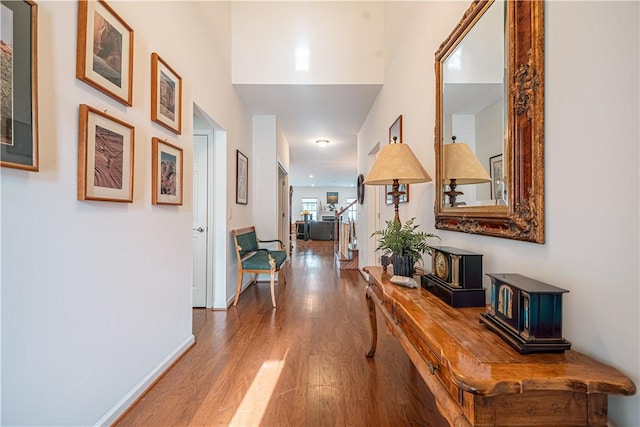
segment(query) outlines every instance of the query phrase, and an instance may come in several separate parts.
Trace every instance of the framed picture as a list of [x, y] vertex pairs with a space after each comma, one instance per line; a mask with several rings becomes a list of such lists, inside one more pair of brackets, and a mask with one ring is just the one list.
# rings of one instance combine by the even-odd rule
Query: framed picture
[[[399, 199], [399, 203], [409, 203], [409, 184], [399, 184], [399, 191], [405, 191], [405, 194], [401, 195]], [[385, 204], [389, 205], [393, 204], [393, 197], [387, 193], [392, 191], [393, 185], [385, 185], [385, 196], [386, 194]]]
[[490, 164], [491, 186], [491, 199], [496, 200], [506, 200], [506, 191], [504, 175], [503, 160], [503, 154], [501, 154], [490, 157]]
[[326, 195], [326, 203], [329, 204], [337, 204], [338, 202], [338, 192], [327, 192]]
[[161, 125], [177, 134], [181, 134], [181, 126], [182, 110], [181, 106], [182, 94], [182, 78], [156, 53], [152, 53], [151, 98], [151, 119]]
[[76, 77], [127, 106], [132, 106], [133, 62], [133, 31], [125, 21], [121, 19], [113, 9], [103, 0], [78, 0], [78, 25], [77, 48]]
[[79, 111], [78, 185], [78, 200], [90, 200], [124, 202], [132, 203], [133, 199], [134, 139], [134, 127], [120, 120], [87, 105], [81, 104]]
[[395, 138], [398, 143], [402, 143], [403, 142], [402, 137], [402, 115], [399, 115], [397, 119], [394, 122], [389, 129], [389, 143], [393, 143]]
[[236, 204], [248, 204], [248, 158], [244, 154], [237, 150], [236, 177]]
[[39, 171], [38, 144], [37, 59], [37, 5], [32, 1], [4, 1], [0, 2], [0, 41], [1, 63], [0, 84], [1, 91], [0, 104], [0, 166], [35, 171]]
[[183, 150], [176, 146], [167, 142], [154, 137], [152, 140], [152, 203], [155, 205], [183, 205]]

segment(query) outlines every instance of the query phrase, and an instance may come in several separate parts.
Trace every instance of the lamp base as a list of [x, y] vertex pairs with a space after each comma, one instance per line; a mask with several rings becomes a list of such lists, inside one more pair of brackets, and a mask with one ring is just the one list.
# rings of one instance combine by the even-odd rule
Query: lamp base
[[465, 193], [459, 191], [455, 191], [456, 187], [457, 187], [456, 180], [457, 179], [451, 179], [449, 184], [450, 190], [443, 193], [449, 197], [449, 201], [450, 207], [455, 207], [457, 206], [456, 201], [456, 197], [464, 194]]

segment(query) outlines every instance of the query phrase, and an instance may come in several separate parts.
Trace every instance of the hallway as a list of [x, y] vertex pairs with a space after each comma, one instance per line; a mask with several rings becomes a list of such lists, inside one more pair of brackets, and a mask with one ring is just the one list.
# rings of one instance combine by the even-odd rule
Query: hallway
[[296, 241], [286, 286], [277, 286], [277, 310], [271, 307], [268, 281], [250, 287], [242, 294], [237, 307], [231, 307], [226, 313], [194, 308], [193, 329], [197, 344], [119, 421], [118, 426], [184, 426], [188, 425], [287, 426], [405, 426], [409, 425], [438, 426], [447, 424], [437, 414], [430, 392], [395, 339], [379, 324], [378, 351], [374, 359], [367, 359], [364, 354], [369, 345], [370, 334], [364, 294], [366, 283], [357, 270], [337, 270], [334, 263], [333, 242], [310, 242]]

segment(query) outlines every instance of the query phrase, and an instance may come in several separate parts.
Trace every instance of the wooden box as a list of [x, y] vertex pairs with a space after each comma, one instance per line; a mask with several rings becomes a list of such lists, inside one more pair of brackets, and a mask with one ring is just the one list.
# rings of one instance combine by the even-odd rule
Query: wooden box
[[516, 349], [523, 354], [535, 352], [561, 352], [570, 349], [571, 343], [562, 338], [562, 295], [569, 291], [517, 274], [488, 274], [491, 279], [490, 294], [490, 307], [487, 313], [481, 314], [480, 321], [500, 336]]

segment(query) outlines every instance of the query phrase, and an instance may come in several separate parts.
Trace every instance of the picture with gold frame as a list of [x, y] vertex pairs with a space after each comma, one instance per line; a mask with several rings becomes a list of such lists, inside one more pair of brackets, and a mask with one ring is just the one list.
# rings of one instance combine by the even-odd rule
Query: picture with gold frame
[[81, 104], [79, 110], [78, 179], [78, 200], [110, 201], [131, 203], [133, 199], [134, 163], [134, 127], [118, 119], [85, 104]]
[[389, 143], [393, 143], [395, 137], [397, 143], [401, 143], [403, 142], [402, 131], [403, 131], [402, 126], [402, 115], [399, 115], [389, 129]]
[[183, 150], [176, 146], [167, 142], [154, 137], [152, 140], [152, 203], [155, 205], [183, 205]]
[[182, 78], [156, 53], [152, 53], [151, 98], [151, 119], [166, 128], [177, 134], [181, 134], [181, 129], [182, 109], [181, 105], [182, 95]]
[[[403, 191], [406, 193], [399, 197], [399, 203], [409, 203], [409, 184], [399, 184], [399, 191]], [[389, 205], [393, 204], [393, 197], [387, 193], [392, 191], [393, 185], [385, 185], [385, 205]]]
[[94, 1], [80, 0], [78, 4], [78, 25], [77, 48], [76, 77], [125, 105], [132, 106], [133, 62], [134, 33], [131, 27], [103, 0]]
[[0, 166], [31, 171], [39, 171], [38, 142], [37, 52], [37, 31], [38, 21], [37, 4], [29, 0], [24, 1], [0, 1], [1, 29], [0, 33], [2, 61], [2, 67], [0, 87], [2, 87], [0, 123]]

